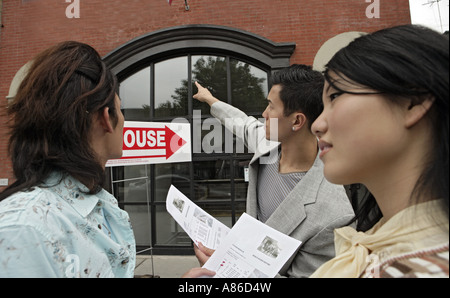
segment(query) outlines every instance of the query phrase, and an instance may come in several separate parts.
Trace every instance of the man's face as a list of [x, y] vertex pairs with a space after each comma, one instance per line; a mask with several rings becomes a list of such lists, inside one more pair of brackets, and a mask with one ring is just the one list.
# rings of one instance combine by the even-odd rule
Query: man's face
[[288, 137], [292, 135], [292, 117], [284, 115], [284, 105], [280, 97], [280, 93], [282, 90], [282, 85], [274, 85], [271, 89], [267, 98], [268, 104], [266, 109], [262, 115], [265, 119], [266, 138], [269, 140], [281, 142]]

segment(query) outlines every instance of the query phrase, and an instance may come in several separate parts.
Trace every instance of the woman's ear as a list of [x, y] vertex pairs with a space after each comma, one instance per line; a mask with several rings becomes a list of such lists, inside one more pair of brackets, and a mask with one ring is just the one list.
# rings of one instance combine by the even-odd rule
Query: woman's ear
[[420, 104], [411, 104], [411, 105], [406, 112], [405, 124], [406, 128], [411, 128], [421, 120], [431, 108], [435, 100], [435, 98], [431, 96], [429, 96], [423, 100]]
[[110, 108], [106, 107], [104, 109], [99, 112], [99, 122], [105, 132], [110, 133], [112, 133], [114, 130], [112, 126], [112, 125], [109, 113], [109, 109]]

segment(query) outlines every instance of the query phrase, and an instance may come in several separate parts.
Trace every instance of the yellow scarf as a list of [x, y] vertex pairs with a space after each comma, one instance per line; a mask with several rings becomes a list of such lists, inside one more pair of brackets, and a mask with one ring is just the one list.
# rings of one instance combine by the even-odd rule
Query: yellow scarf
[[390, 257], [431, 247], [441, 244], [448, 243], [449, 239], [448, 228], [449, 230], [449, 223], [447, 217], [442, 209], [441, 200], [436, 200], [412, 206], [403, 210], [386, 222], [382, 219], [371, 229], [365, 233], [357, 231], [350, 227], [346, 227], [335, 230], [335, 243], [336, 257], [323, 265], [310, 277], [315, 278], [324, 277], [345, 278], [358, 278], [366, 269], [375, 258], [377, 262], [382, 262]]

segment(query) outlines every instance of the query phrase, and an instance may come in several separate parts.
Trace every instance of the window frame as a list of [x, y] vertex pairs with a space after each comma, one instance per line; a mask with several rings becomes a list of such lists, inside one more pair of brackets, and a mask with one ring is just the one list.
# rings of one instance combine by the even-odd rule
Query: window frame
[[[104, 57], [104, 61], [112, 70], [120, 82], [145, 68], [150, 67], [151, 86], [150, 91], [150, 102], [151, 110], [148, 121], [157, 122], [171, 121], [174, 117], [162, 118], [155, 118], [154, 111], [154, 84], [155, 76], [154, 65], [159, 62], [174, 58], [188, 56], [188, 113], [187, 118], [191, 124], [193, 120], [192, 60], [192, 56], [218, 56], [225, 57], [227, 64], [227, 90], [228, 98], [222, 100], [232, 103], [230, 60], [234, 59], [250, 64], [268, 73], [267, 88], [271, 89], [269, 85], [271, 73], [290, 65], [290, 58], [295, 49], [295, 44], [291, 43], [276, 44], [259, 36], [240, 30], [221, 26], [201, 25], [189, 25], [160, 30], [135, 39], [118, 48]], [[156, 221], [157, 211], [165, 202], [156, 201], [153, 183], [155, 175], [155, 165], [149, 165], [149, 177], [150, 181], [148, 193], [152, 201], [146, 203], [126, 202], [119, 202], [119, 206], [124, 209], [126, 205], [147, 205], [149, 211], [150, 231], [150, 247], [137, 246], [137, 251], [151, 248], [154, 254], [172, 254], [181, 255], [192, 254], [192, 246], [169, 246], [157, 244], [157, 226]], [[235, 163], [248, 161], [252, 158], [252, 154], [218, 153], [213, 154], [195, 153], [193, 157], [193, 162], [189, 164], [190, 178], [194, 177], [193, 163], [215, 159], [229, 160], [231, 200], [226, 202], [231, 206], [231, 219], [233, 225], [237, 219], [236, 208], [240, 203], [245, 205], [246, 199], [236, 199], [235, 176]], [[114, 193], [113, 168], [110, 172], [109, 190]], [[192, 179], [189, 192], [194, 192], [194, 183]], [[222, 202], [207, 201], [207, 204], [221, 204]], [[202, 119], [212, 117], [208, 114], [202, 114]], [[262, 114], [248, 114], [258, 118]]]

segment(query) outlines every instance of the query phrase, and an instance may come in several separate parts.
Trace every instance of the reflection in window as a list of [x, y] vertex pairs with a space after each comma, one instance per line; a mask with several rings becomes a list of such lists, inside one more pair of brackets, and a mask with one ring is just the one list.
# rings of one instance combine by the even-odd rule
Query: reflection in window
[[171, 117], [184, 116], [188, 115], [188, 99], [187, 76], [188, 76], [187, 57], [180, 57], [160, 62], [155, 64], [155, 117]]
[[265, 109], [267, 104], [266, 99], [268, 94], [267, 73], [249, 64], [232, 59], [230, 61], [231, 89], [232, 93], [232, 105], [248, 114], [253, 114]]
[[148, 165], [143, 165], [141, 166], [134, 166], [115, 168], [113, 170], [114, 175], [113, 186], [114, 194], [121, 199], [122, 202], [127, 203], [147, 203], [150, 186], [149, 172], [150, 166]]
[[185, 231], [176, 222], [170, 214], [166, 210], [165, 204], [164, 206], [156, 206], [156, 224], [158, 227], [156, 234], [156, 244], [166, 246], [190, 246], [192, 243], [192, 241]]
[[137, 247], [138, 246], [146, 246], [150, 243], [151, 219], [148, 207], [147, 205], [126, 205], [124, 209], [128, 212], [135, 237]]
[[120, 207], [127, 211], [130, 217], [131, 224], [132, 224], [137, 246], [145, 246], [150, 243], [151, 227], [151, 214], [149, 211], [149, 196], [151, 188], [149, 176], [150, 166], [146, 165], [141, 166], [133, 166], [117, 168], [113, 169], [114, 176], [113, 185], [113, 192], [115, 197], [119, 199]]
[[226, 225], [231, 227], [245, 210], [248, 183], [244, 180], [244, 171], [253, 155], [247, 150], [237, 152], [236, 138], [229, 134], [217, 119], [211, 118], [209, 105], [191, 98], [197, 91], [194, 82], [198, 81], [210, 90], [214, 96], [242, 110], [247, 114], [258, 118], [265, 109], [268, 90], [268, 71], [229, 56], [201, 55], [187, 55], [153, 63], [122, 81], [120, 87], [122, 106], [126, 121], [169, 122], [175, 118], [182, 117], [192, 125], [193, 133], [193, 163], [160, 164], [143, 166], [119, 167], [112, 170], [113, 190], [121, 207], [128, 211], [135, 230], [137, 245], [144, 250], [150, 246], [164, 253], [173, 246], [173, 251], [177, 251], [181, 248], [191, 252], [192, 241], [167, 212], [165, 206], [166, 196], [172, 184], [199, 206]]
[[[225, 57], [209, 56], [192, 56], [192, 82], [198, 81], [203, 86], [209, 89], [214, 96], [219, 99], [226, 102], [228, 98], [227, 89], [227, 63]], [[210, 110], [209, 106], [196, 100], [193, 103], [194, 110], [202, 110], [202, 115], [206, 115], [210, 114]], [[194, 86], [194, 92], [197, 93], [197, 88]]]
[[155, 201], [165, 202], [169, 188], [172, 184], [179, 189], [183, 193], [187, 196], [191, 198], [190, 189], [191, 182], [190, 173], [190, 168], [188, 163], [179, 163], [175, 164], [161, 164], [155, 165]]
[[145, 121], [150, 119], [150, 68], [147, 67], [131, 76], [121, 82], [119, 94], [125, 119], [129, 121]]
[[249, 167], [250, 160], [234, 160], [234, 167], [233, 171], [234, 175], [234, 182], [235, 190], [234, 194], [235, 196], [235, 200], [244, 200], [245, 202], [247, 195], [247, 183], [245, 180], [245, 169]]
[[[211, 117], [204, 120], [200, 123], [195, 123], [194, 126], [196, 137], [200, 136], [199, 140], [202, 141], [194, 145], [194, 153], [204, 153], [208, 154], [217, 153], [223, 153], [225, 148], [226, 141], [225, 137], [224, 128], [218, 119], [217, 119]], [[231, 151], [227, 153], [232, 153]]]
[[217, 201], [217, 200], [229, 203], [231, 200], [231, 192], [230, 161], [226, 159], [216, 159], [212, 160], [199, 162], [194, 162], [194, 172], [195, 180], [196, 184], [203, 186], [205, 189], [205, 198], [202, 200], [212, 200]]

